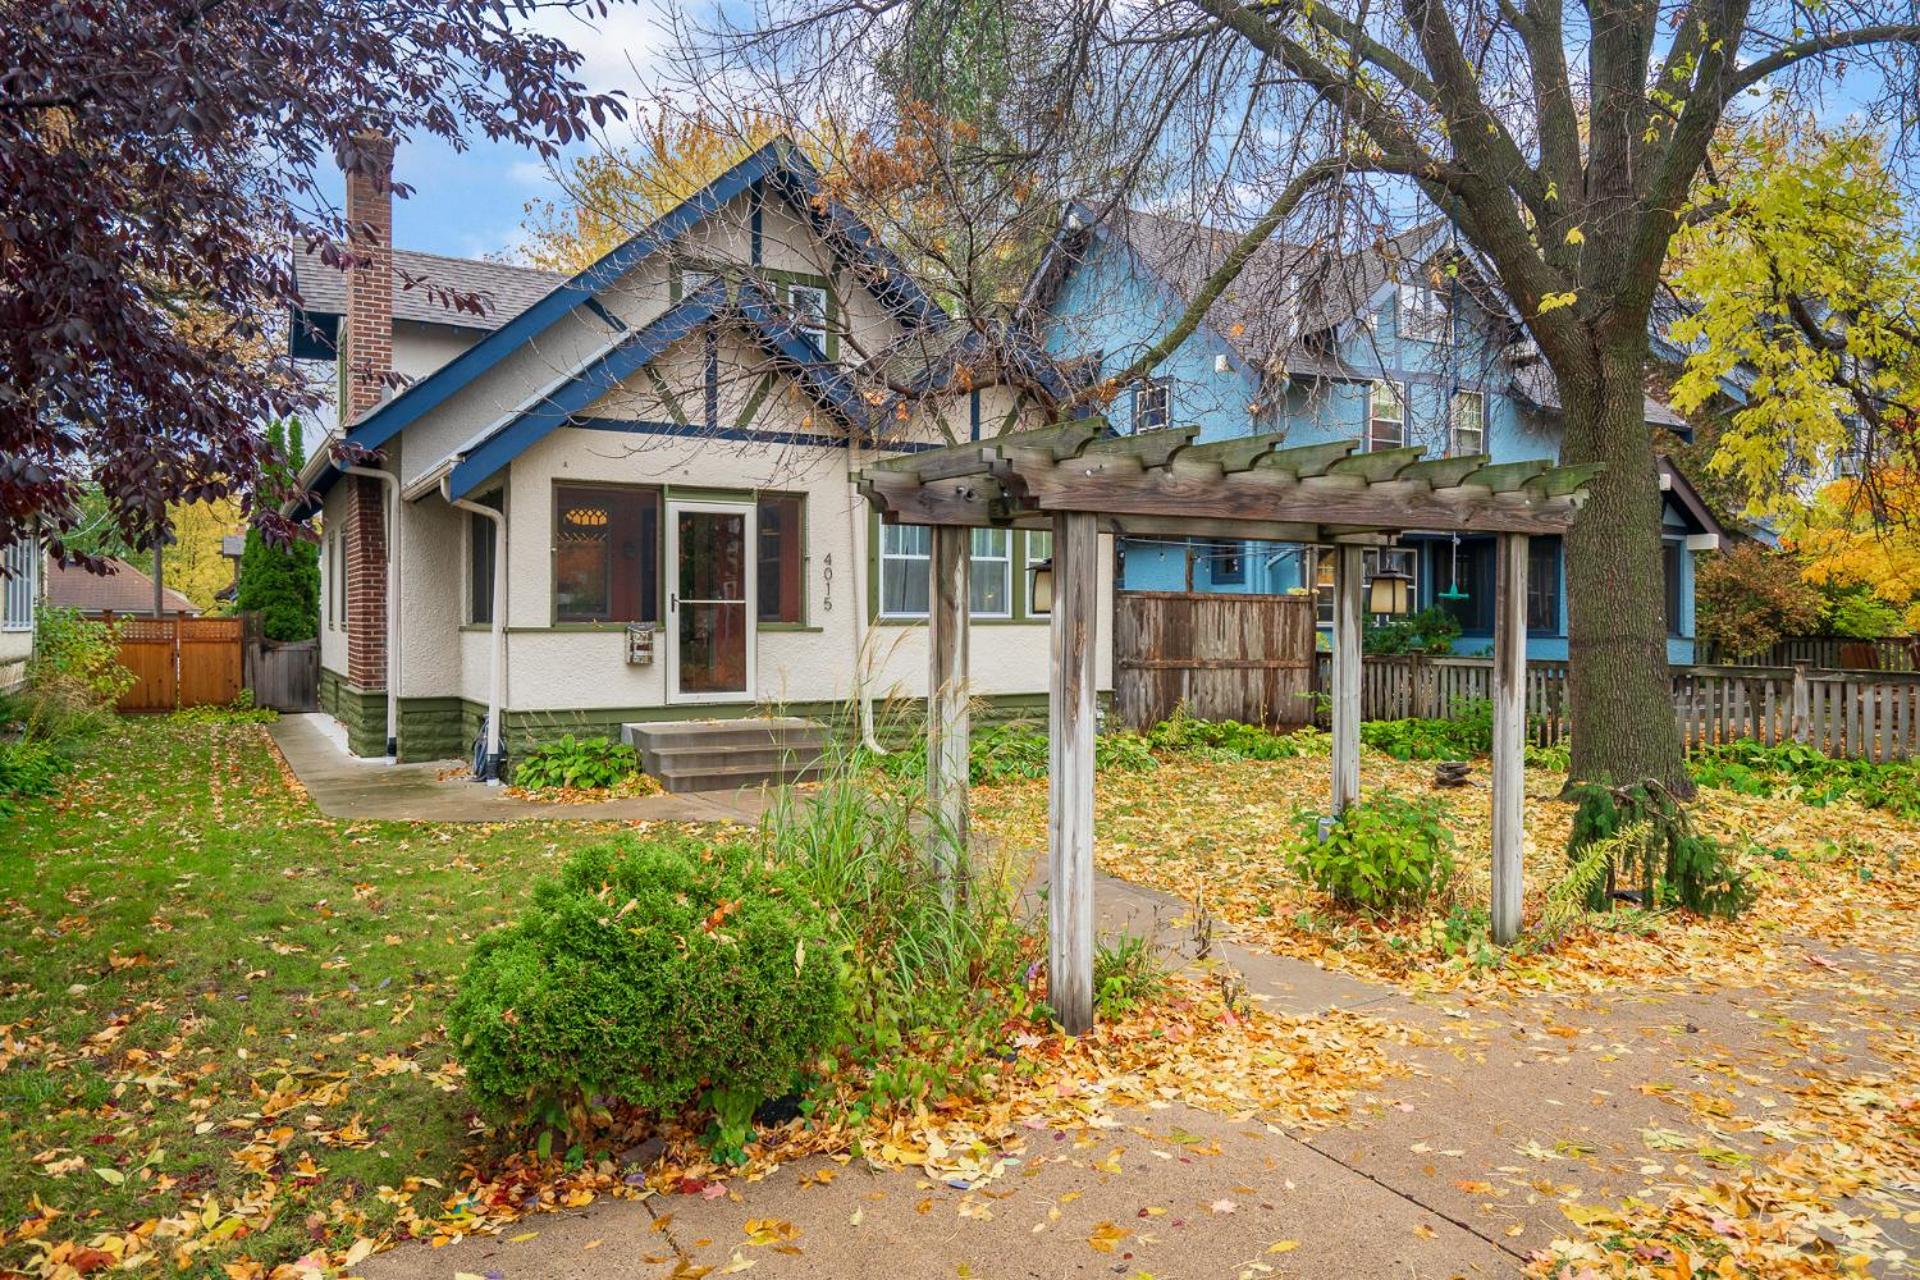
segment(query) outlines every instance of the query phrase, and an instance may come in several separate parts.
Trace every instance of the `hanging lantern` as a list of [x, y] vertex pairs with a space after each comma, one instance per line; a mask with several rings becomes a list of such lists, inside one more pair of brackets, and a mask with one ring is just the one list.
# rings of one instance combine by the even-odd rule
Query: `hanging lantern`
[[1411, 596], [1412, 578], [1405, 573], [1382, 567], [1372, 576], [1369, 586], [1369, 612], [1378, 615], [1405, 615], [1411, 611]]
[[1031, 599], [1031, 611], [1035, 613], [1051, 613], [1053, 601], [1053, 561], [1049, 558], [1035, 562], [1027, 569], [1033, 576]]

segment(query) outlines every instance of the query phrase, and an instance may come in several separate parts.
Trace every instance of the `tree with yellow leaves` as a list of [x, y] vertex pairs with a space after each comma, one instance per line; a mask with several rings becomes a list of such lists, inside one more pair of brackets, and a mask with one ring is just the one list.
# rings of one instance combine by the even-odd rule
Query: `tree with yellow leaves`
[[222, 541], [226, 535], [244, 532], [249, 524], [237, 500], [229, 498], [174, 505], [169, 513], [173, 533], [162, 554], [164, 584], [183, 595], [203, 610], [213, 610], [219, 602], [216, 594], [234, 583], [234, 564], [223, 554]]
[[1920, 630], [1920, 473], [1907, 463], [1881, 468], [1873, 479], [1852, 476], [1829, 484], [1795, 518], [1788, 532], [1788, 545], [1802, 557], [1806, 580], [1831, 591], [1864, 590], [1899, 611], [1907, 630]]
[[526, 256], [533, 265], [571, 274], [587, 267], [751, 153], [785, 131], [782, 120], [752, 111], [737, 119], [724, 119], [702, 110], [685, 115], [663, 107], [636, 146], [616, 145], [563, 162], [554, 172], [563, 194], [556, 199], [530, 201], [526, 207]]

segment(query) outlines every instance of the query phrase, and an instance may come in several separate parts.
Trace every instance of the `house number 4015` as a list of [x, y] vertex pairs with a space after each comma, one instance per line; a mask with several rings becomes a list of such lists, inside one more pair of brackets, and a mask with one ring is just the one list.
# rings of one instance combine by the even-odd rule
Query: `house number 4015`
[[833, 608], [831, 593], [834, 574], [831, 551], [824, 556], [822, 569], [823, 585], [823, 597], [822, 604], [824, 612], [831, 612]]

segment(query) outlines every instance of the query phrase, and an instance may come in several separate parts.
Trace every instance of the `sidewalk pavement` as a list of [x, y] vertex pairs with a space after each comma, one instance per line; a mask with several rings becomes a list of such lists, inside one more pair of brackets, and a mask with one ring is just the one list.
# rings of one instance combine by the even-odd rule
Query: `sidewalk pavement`
[[282, 716], [268, 729], [282, 756], [322, 813], [339, 819], [442, 822], [587, 821], [630, 821], [639, 820], [757, 824], [766, 804], [763, 792], [756, 787], [730, 792], [681, 793], [614, 799], [598, 803], [552, 804], [511, 797], [505, 790], [469, 780], [460, 761], [395, 764], [350, 756], [329, 731], [329, 718], [319, 713]]

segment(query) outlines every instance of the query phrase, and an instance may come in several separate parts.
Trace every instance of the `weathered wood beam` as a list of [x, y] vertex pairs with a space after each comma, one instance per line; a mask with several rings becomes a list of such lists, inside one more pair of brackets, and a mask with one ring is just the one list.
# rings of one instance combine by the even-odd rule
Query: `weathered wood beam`
[[1337, 817], [1358, 800], [1360, 793], [1360, 741], [1362, 657], [1362, 601], [1365, 549], [1356, 545], [1341, 545], [1334, 550], [1334, 614], [1332, 644], [1332, 695], [1331, 812]]
[[1138, 459], [1143, 467], [1162, 466], [1177, 453], [1191, 444], [1201, 430], [1197, 425], [1166, 428], [1132, 436], [1101, 437], [1089, 442], [1077, 457], [1092, 458], [1111, 453], [1126, 453]]
[[1520, 934], [1523, 892], [1523, 841], [1526, 648], [1526, 583], [1529, 539], [1523, 534], [1501, 534], [1496, 544], [1495, 640], [1492, 678], [1493, 728], [1491, 775], [1492, 845], [1491, 856], [1491, 934], [1496, 945], [1510, 945]]
[[1418, 445], [1401, 448], [1355, 453], [1331, 463], [1326, 470], [1328, 475], [1343, 476], [1357, 476], [1371, 484], [1381, 483], [1394, 479], [1403, 471], [1423, 458], [1426, 450]]
[[970, 527], [936, 526], [931, 531], [929, 623], [929, 671], [927, 724], [928, 852], [950, 893], [966, 880], [969, 831], [969, 714], [968, 659]]
[[1351, 440], [1321, 444], [1307, 445], [1277, 450], [1260, 459], [1261, 468], [1299, 477], [1321, 474], [1334, 462], [1351, 454], [1358, 448], [1359, 441]]
[[1049, 1000], [1067, 1033], [1078, 1035], [1090, 1031], [1093, 1021], [1094, 900], [1093, 895], [1094, 796], [1094, 748], [1099, 579], [1098, 532], [1093, 515], [1074, 513], [1056, 516], [1053, 541], [1054, 602], [1050, 623], [1051, 663], [1049, 694]]

